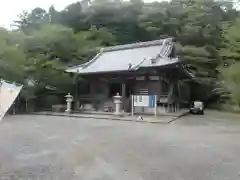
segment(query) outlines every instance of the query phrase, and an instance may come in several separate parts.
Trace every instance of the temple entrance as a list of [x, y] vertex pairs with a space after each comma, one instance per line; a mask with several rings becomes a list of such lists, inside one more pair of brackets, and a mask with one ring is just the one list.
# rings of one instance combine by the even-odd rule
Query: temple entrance
[[120, 83], [110, 83], [109, 86], [109, 97], [117, 96], [116, 95], [118, 92], [121, 96], [122, 92], [122, 88], [120, 87], [122, 87]]
[[133, 89], [131, 84], [129, 83], [127, 83], [126, 86], [126, 97], [129, 98], [133, 93]]
[[108, 96], [111, 97], [115, 96], [118, 92], [122, 97], [123, 95], [123, 91], [126, 91], [124, 92], [126, 97], [130, 97], [130, 96], [132, 93], [132, 89], [130, 84], [128, 84], [128, 83], [123, 86], [123, 84], [121, 83], [109, 83], [109, 92]]

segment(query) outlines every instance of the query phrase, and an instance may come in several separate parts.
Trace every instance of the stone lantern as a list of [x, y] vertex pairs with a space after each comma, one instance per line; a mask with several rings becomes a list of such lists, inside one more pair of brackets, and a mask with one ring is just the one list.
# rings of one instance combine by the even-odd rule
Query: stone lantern
[[65, 112], [70, 113], [71, 113], [72, 109], [71, 108], [73, 100], [73, 96], [69, 93], [65, 96], [67, 104], [67, 110], [66, 108]]
[[119, 95], [119, 93], [117, 93], [117, 95], [112, 98], [114, 98], [114, 102], [116, 106], [116, 110], [115, 113], [116, 115], [120, 115], [121, 111], [122, 98], [123, 97]]

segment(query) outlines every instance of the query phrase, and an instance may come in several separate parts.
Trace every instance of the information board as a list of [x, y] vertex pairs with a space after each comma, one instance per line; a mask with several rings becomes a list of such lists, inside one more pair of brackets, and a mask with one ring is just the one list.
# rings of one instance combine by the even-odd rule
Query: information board
[[134, 99], [133, 97], [134, 102], [134, 106], [137, 107], [148, 107], [149, 105], [149, 96], [147, 95], [134, 95]]
[[143, 110], [142, 110], [144, 113], [144, 107], [149, 107], [151, 112], [153, 108], [154, 110], [154, 115], [157, 116], [157, 96], [155, 95], [132, 95], [132, 115], [133, 117], [135, 112], [134, 107], [143, 107]]
[[156, 101], [156, 96], [154, 95], [134, 95], [133, 98], [134, 104], [132, 104], [136, 107], [155, 107]]
[[149, 107], [155, 107], [156, 103], [156, 96], [154, 95], [149, 95]]

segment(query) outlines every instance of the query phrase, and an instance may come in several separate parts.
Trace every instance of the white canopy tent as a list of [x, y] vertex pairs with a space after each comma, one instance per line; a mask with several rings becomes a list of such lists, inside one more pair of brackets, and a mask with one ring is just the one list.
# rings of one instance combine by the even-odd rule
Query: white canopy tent
[[8, 110], [14, 102], [17, 97], [19, 94], [23, 86], [22, 85], [18, 85], [14, 83], [8, 82], [4, 80], [1, 80], [0, 83], [0, 122]]

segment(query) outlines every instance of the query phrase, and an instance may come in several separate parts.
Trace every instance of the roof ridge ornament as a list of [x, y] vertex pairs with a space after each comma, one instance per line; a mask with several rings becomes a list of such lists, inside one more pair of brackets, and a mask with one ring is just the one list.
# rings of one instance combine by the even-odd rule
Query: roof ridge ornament
[[129, 63], [128, 66], [128, 70], [132, 70], [132, 63]]
[[151, 63], [151, 64], [155, 64], [156, 63], [158, 58], [152, 58], [150, 59]]
[[168, 42], [166, 38], [165, 40], [164, 38], [162, 46], [160, 50], [160, 53], [157, 54], [155, 58], [151, 58], [150, 60], [152, 65], [153, 64], [158, 63], [156, 62], [160, 59], [158, 58], [163, 58], [172, 59], [168, 57], [171, 51], [172, 51], [173, 43], [170, 41], [168, 39]]

